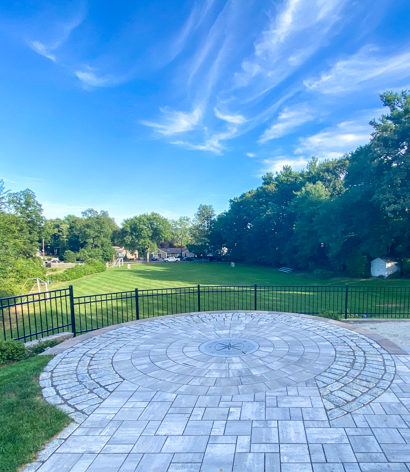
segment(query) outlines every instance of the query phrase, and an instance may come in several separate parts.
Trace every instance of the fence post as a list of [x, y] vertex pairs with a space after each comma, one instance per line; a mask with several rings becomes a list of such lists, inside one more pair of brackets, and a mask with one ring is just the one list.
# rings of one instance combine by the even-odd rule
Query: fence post
[[138, 288], [136, 288], [135, 290], [135, 294], [136, 312], [136, 320], [139, 320], [140, 315], [139, 310], [139, 295]]
[[73, 335], [75, 338], [76, 334], [76, 328], [75, 313], [74, 300], [73, 287], [71, 284], [69, 287], [70, 311], [71, 315], [71, 323]]
[[347, 319], [348, 317], [348, 285], [346, 285], [345, 288], [345, 303], [344, 318]]
[[257, 308], [257, 284], [254, 284], [254, 309], [256, 312]]
[[200, 291], [200, 284], [198, 284], [197, 287], [197, 292], [198, 308], [198, 312], [202, 311], [201, 310], [200, 295], [201, 292]]

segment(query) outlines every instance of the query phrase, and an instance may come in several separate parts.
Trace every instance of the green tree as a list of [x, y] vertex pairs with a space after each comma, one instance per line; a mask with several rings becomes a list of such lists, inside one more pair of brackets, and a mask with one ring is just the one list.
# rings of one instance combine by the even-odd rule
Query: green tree
[[300, 191], [296, 192], [291, 204], [295, 217], [292, 235], [285, 248], [284, 254], [286, 263], [292, 267], [303, 269], [327, 266], [326, 249], [326, 243], [322, 240], [319, 222], [322, 211], [326, 209], [326, 205], [330, 196], [329, 192], [320, 180], [315, 183], [307, 182]]
[[70, 215], [66, 216], [62, 222], [57, 221], [55, 225], [57, 232], [55, 235], [57, 240], [56, 244], [63, 250], [62, 254], [67, 250], [77, 253], [79, 258], [84, 260], [95, 259], [102, 261], [108, 261], [113, 257], [114, 253], [112, 246], [112, 237], [119, 229], [113, 220], [106, 211], [97, 211], [93, 209], [89, 209], [81, 213], [81, 217]]
[[5, 187], [4, 180], [2, 179], [0, 179], [0, 211], [5, 211], [6, 209], [7, 200], [7, 196], [9, 192]]
[[27, 189], [19, 192], [12, 192], [8, 193], [6, 207], [8, 212], [19, 217], [25, 226], [27, 234], [27, 248], [33, 256], [38, 250], [44, 223], [44, 218], [42, 214], [42, 208], [35, 195], [30, 189]]
[[210, 244], [211, 229], [215, 218], [215, 211], [211, 205], [206, 205], [200, 204], [196, 213], [191, 228], [191, 234], [192, 242], [187, 245], [190, 251], [200, 256], [207, 256], [213, 249]]
[[145, 255], [147, 262], [149, 261], [149, 256], [150, 252], [156, 249], [159, 244], [167, 240], [171, 239], [171, 226], [168, 220], [157, 213], [152, 213], [150, 214], [145, 214], [126, 219], [123, 223], [121, 230], [121, 239], [122, 243], [126, 249], [132, 252], [136, 250], [140, 253]]
[[371, 122], [375, 130], [370, 143], [370, 155], [372, 162], [371, 171], [377, 183], [373, 199], [385, 214], [394, 219], [403, 218], [408, 220], [410, 204], [410, 92], [404, 91], [400, 93], [387, 92], [381, 95], [382, 104], [388, 108], [390, 113], [382, 116], [379, 120], [375, 120]]
[[69, 225], [66, 221], [59, 218], [54, 219], [46, 220], [44, 225], [43, 232], [43, 236], [47, 253], [62, 258], [64, 254], [67, 249], [68, 237]]
[[176, 220], [171, 221], [171, 226], [172, 238], [175, 243], [180, 247], [181, 251], [181, 259], [182, 257], [182, 251], [185, 246], [191, 241], [191, 218], [184, 216], [186, 217], [181, 217]]
[[95, 259], [105, 261], [110, 260], [114, 254], [114, 250], [112, 248], [112, 234], [117, 230], [117, 226], [114, 221], [109, 215], [107, 211], [101, 211], [99, 212], [93, 209], [88, 209], [82, 213], [82, 221], [78, 228], [79, 232], [78, 237], [80, 244], [80, 257], [86, 260], [89, 259]]

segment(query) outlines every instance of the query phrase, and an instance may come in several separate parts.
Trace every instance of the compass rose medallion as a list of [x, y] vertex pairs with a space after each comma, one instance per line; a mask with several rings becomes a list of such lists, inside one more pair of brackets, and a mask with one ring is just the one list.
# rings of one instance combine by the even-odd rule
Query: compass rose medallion
[[237, 356], [241, 356], [249, 354], [255, 351], [259, 348], [259, 345], [255, 342], [249, 339], [243, 338], [218, 338], [213, 340], [205, 342], [199, 346], [199, 350], [203, 353], [212, 356], [228, 357]]

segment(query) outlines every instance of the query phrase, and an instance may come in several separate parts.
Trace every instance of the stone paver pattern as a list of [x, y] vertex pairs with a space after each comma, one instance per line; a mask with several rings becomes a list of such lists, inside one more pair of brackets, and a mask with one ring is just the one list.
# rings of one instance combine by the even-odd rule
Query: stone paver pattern
[[[223, 312], [159, 318], [124, 326], [87, 339], [57, 355], [48, 365], [40, 378], [44, 397], [68, 413], [75, 421], [41, 452], [37, 461], [29, 465], [25, 470], [43, 472], [66, 471], [77, 472], [204, 471], [341, 472], [410, 471], [410, 356], [390, 354], [372, 339], [329, 322], [291, 314], [248, 312]], [[207, 355], [201, 347], [211, 340], [234, 340], [238, 349], [238, 340], [249, 340], [258, 348], [234, 355]]]

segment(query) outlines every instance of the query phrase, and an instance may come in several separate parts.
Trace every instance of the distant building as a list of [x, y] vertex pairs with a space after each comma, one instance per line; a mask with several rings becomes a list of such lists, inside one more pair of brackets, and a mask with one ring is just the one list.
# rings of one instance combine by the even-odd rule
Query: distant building
[[371, 276], [378, 277], [382, 276], [386, 278], [395, 273], [400, 271], [400, 267], [398, 262], [391, 259], [385, 258], [376, 258], [371, 261]]
[[119, 246], [112, 246], [116, 254], [115, 258], [122, 258], [138, 260], [138, 252], [137, 250], [132, 253], [124, 248]]
[[164, 259], [168, 257], [180, 257], [182, 252], [182, 257], [194, 257], [194, 254], [190, 252], [187, 248], [174, 248], [158, 248], [158, 249], [152, 252], [151, 254], [151, 258], [158, 259]]

